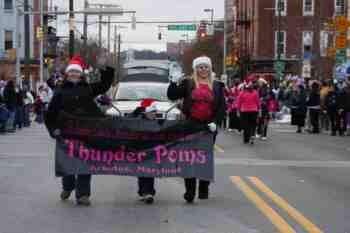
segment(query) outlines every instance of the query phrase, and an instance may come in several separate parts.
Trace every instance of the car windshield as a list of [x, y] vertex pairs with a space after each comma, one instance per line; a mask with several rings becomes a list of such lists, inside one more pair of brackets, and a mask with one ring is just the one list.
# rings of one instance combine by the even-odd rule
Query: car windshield
[[150, 98], [159, 101], [166, 102], [170, 100], [167, 97], [167, 89], [168, 85], [153, 85], [155, 86], [147, 85], [125, 85], [121, 84], [115, 97], [115, 100], [124, 101], [138, 101], [144, 99]]
[[140, 74], [155, 74], [161, 76], [168, 76], [169, 72], [169, 71], [164, 69], [153, 67], [134, 67], [136, 68], [131, 68], [127, 69], [127, 75]]

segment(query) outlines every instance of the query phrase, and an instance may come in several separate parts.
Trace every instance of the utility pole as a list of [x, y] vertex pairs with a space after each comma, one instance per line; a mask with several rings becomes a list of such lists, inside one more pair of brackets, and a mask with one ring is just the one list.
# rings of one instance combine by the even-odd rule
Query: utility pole
[[[84, 14], [84, 26], [83, 31], [84, 43], [83, 48], [84, 46], [84, 54], [86, 57], [87, 47], [87, 26], [88, 28], [87, 23], [88, 18], [87, 14]], [[89, 7], [88, 0], [85, 0], [84, 4], [84, 8], [87, 9]]]
[[108, 42], [107, 47], [108, 53], [110, 53], [110, 48], [111, 36], [110, 38], [111, 34], [111, 25], [110, 20], [111, 22], [111, 18], [112, 17], [108, 16], [108, 37], [107, 44]]
[[[30, 82], [31, 78], [30, 77], [30, 62], [31, 55], [30, 52], [30, 16], [26, 14], [24, 16], [24, 32], [25, 50], [25, 66], [24, 73], [26, 82]], [[28, 0], [24, 0], [24, 11], [28, 11], [29, 9], [29, 5]]]
[[117, 60], [116, 62], [117, 56], [117, 42], [118, 38], [117, 31], [117, 25], [115, 25], [114, 28], [114, 48], [113, 63], [116, 67], [117, 63]]
[[277, 42], [277, 59], [279, 63], [281, 59], [280, 42], [281, 44], [281, 9], [282, 11], [281, 6], [281, 0], [278, 0], [277, 8], [278, 12], [278, 20], [277, 27], [278, 31]]
[[74, 8], [74, 0], [69, 0], [69, 10], [70, 12], [69, 17], [70, 21], [69, 26], [69, 56], [71, 59], [74, 55], [74, 22], [74, 12], [73, 14]]
[[119, 83], [120, 79], [120, 65], [121, 65], [120, 63], [121, 53], [120, 49], [121, 45], [121, 36], [119, 33], [118, 38], [118, 53], [117, 68], [117, 83]]
[[20, 58], [21, 42], [20, 25], [20, 16], [18, 7], [16, 7], [16, 27], [15, 31], [16, 39], [16, 84], [19, 84], [21, 88], [22, 86], [21, 74], [20, 63]]
[[227, 54], [227, 32], [226, 34], [227, 28], [227, 15], [226, 11], [227, 7], [227, 0], [225, 0], [224, 3], [225, 7], [223, 8], [225, 8], [224, 13], [224, 37], [223, 54], [223, 77], [226, 78], [226, 82], [228, 81], [227, 77], [226, 68], [226, 64], [225, 62]]
[[[99, 15], [99, 47], [102, 48], [102, 15]], [[103, 8], [103, 5], [100, 5], [100, 8]]]
[[[44, 79], [43, 59], [44, 55], [43, 57], [44, 40], [45, 36], [42, 36], [41, 40], [40, 41], [40, 83], [43, 83]], [[44, 24], [44, 13], [43, 15], [44, 9], [44, 0], [40, 0], [40, 26], [41, 30], [43, 33], [43, 35], [45, 35]]]

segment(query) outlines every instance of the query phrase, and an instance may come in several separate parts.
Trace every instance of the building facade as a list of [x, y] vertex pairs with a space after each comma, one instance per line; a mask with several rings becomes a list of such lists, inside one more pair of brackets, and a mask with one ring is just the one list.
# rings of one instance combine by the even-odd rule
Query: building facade
[[[334, 59], [327, 57], [327, 48], [333, 47], [333, 35], [327, 26], [327, 22], [340, 15], [346, 15], [348, 5], [347, 0], [280, 0], [280, 5], [278, 8], [278, 0], [230, 0], [234, 6], [234, 10], [237, 14], [233, 30], [237, 43], [230, 45], [237, 49], [237, 53], [247, 72], [245, 73], [274, 73], [274, 63], [279, 59], [285, 63], [285, 74], [289, 73], [301, 75], [319, 79], [331, 78], [333, 75]], [[310, 68], [310, 72], [306, 72], [305, 67]]]
[[[6, 67], [11, 67], [11, 71], [6, 74], [6, 79], [15, 79], [15, 68], [10, 66], [15, 66], [14, 57], [19, 56], [21, 63], [21, 68], [22, 74], [24, 73], [25, 45], [24, 14], [17, 15], [17, 9], [18, 7], [22, 13], [24, 11], [23, 2], [19, 2], [14, 0], [0, 0], [0, 59]], [[40, 26], [40, 15], [29, 15], [29, 34], [30, 42], [29, 40], [30, 54], [30, 75], [33, 80], [38, 80], [39, 76], [40, 42], [37, 38], [37, 30]], [[29, 11], [40, 11], [40, 0], [28, 0]], [[47, 11], [47, 0], [43, 2]], [[18, 25], [18, 36], [16, 36], [16, 28]], [[47, 25], [47, 20], [45, 20], [45, 25]]]

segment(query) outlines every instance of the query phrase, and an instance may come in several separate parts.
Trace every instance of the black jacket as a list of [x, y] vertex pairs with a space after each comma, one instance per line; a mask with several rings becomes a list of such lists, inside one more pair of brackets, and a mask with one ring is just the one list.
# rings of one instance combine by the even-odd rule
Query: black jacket
[[346, 112], [350, 112], [350, 91], [349, 91], [344, 90], [340, 91], [338, 98], [338, 109], [342, 109]]
[[338, 107], [339, 96], [336, 91], [329, 91], [325, 99], [325, 103], [326, 109], [329, 113], [337, 111]]
[[54, 129], [59, 129], [62, 123], [59, 118], [60, 112], [64, 112], [78, 116], [93, 117], [101, 117], [105, 115], [102, 112], [98, 107], [94, 100], [97, 96], [106, 92], [110, 87], [114, 78], [114, 69], [108, 67], [106, 71], [101, 71], [101, 82], [89, 84], [84, 81], [82, 81], [76, 84], [70, 83], [72, 82], [65, 81], [61, 87], [55, 90], [53, 98], [49, 104], [47, 112], [45, 114], [45, 124], [51, 136]]
[[319, 92], [314, 91], [310, 93], [309, 100], [307, 102], [307, 106], [311, 107], [320, 106], [320, 96]]
[[[193, 80], [189, 79], [185, 79], [178, 85], [172, 82], [168, 87], [167, 94], [169, 99], [174, 101], [179, 99], [183, 99], [183, 106], [182, 110], [186, 117], [190, 118], [191, 114], [192, 102], [192, 91], [195, 87]], [[218, 124], [224, 119], [226, 110], [226, 104], [224, 94], [224, 88], [222, 83], [214, 80], [213, 85], [214, 100], [213, 103], [213, 113], [214, 113], [212, 121]]]
[[4, 90], [4, 95], [3, 93], [4, 100], [6, 104], [7, 109], [10, 111], [15, 111], [17, 101], [16, 94], [14, 86], [11, 85], [7, 85]]
[[304, 92], [302, 92], [297, 95], [293, 95], [291, 103], [293, 109], [294, 107], [296, 111], [296, 113], [301, 114], [306, 114], [307, 110], [306, 100], [306, 96]]

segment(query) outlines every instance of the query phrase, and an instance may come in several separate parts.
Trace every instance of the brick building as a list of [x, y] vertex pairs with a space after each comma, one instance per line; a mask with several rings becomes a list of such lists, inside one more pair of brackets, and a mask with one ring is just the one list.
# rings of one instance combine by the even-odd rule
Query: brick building
[[[345, 15], [347, 7], [347, 0], [280, 0], [280, 4], [281, 14], [279, 15], [277, 6], [278, 0], [228, 0], [232, 6], [227, 11], [234, 11], [232, 19], [234, 22], [231, 35], [231, 48], [235, 49], [238, 56], [242, 64], [240, 68], [245, 70], [244, 74], [251, 73], [274, 73], [273, 64], [277, 60], [278, 50], [280, 51], [281, 59], [286, 65], [286, 73], [290, 73], [302, 75], [305, 64], [311, 64], [311, 76], [318, 79], [331, 78], [333, 73], [334, 61], [327, 57], [327, 47], [332, 47], [333, 37], [328, 31], [325, 23], [337, 15]], [[279, 50], [277, 45], [278, 37], [280, 41]]]

